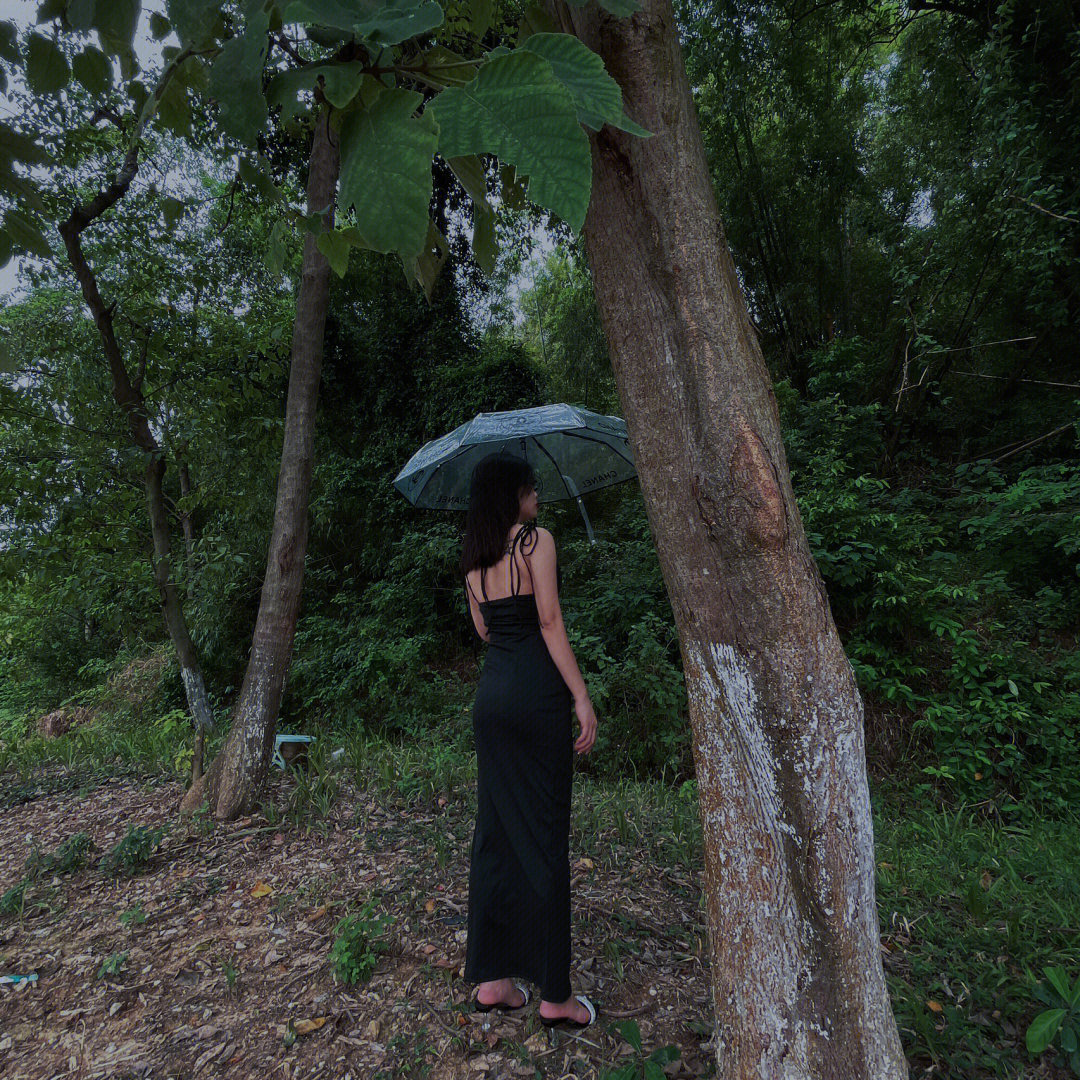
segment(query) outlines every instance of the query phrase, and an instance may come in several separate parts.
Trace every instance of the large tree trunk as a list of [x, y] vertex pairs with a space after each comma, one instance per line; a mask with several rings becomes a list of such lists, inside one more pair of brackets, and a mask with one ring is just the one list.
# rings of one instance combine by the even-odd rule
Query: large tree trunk
[[586, 246], [652, 531], [679, 634], [688, 691], [703, 829], [718, 1076], [724, 1080], [893, 1080], [908, 1074], [884, 982], [874, 881], [874, 846], [865, 767], [862, 702], [808, 546], [792, 491], [771, 380], [748, 316], [718, 214], [669, 0], [642, 0], [642, 10], [629, 20], [613, 18], [594, 5], [572, 12], [557, 0], [547, 0], [555, 19], [600, 54], [623, 90], [626, 113], [656, 134], [643, 140], [606, 127], [591, 137], [594, 187], [585, 228]]
[[[301, 600], [308, 529], [308, 502], [312, 468], [314, 432], [329, 290], [330, 264], [317, 248], [315, 237], [308, 233], [304, 243], [302, 278], [297, 298], [284, 436], [273, 528], [251, 652], [227, 741], [203, 778], [193, 783], [181, 802], [181, 811], [191, 812], [208, 798], [213, 817], [228, 821], [254, 808], [266, 777], [274, 745], [277, 714], [288, 669]], [[330, 209], [326, 225], [331, 228], [339, 165], [336, 137], [329, 130], [329, 110], [324, 107], [317, 117], [310, 158], [307, 197], [309, 214]]]

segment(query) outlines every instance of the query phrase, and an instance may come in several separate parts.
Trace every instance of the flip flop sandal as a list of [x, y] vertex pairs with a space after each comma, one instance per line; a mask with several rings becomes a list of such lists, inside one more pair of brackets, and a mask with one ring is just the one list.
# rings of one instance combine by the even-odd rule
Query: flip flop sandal
[[475, 996], [473, 999], [473, 1005], [474, 1011], [481, 1012], [488, 1012], [493, 1010], [516, 1011], [522, 1009], [529, 1004], [531, 997], [528, 988], [519, 983], [515, 982], [514, 984], [517, 989], [521, 991], [524, 996], [524, 1000], [520, 1005], [512, 1006], [502, 1002], [488, 1005], [481, 1003]]
[[571, 1028], [586, 1028], [595, 1022], [597, 1018], [597, 1009], [585, 995], [575, 995], [576, 1000], [586, 1007], [590, 1015], [589, 1021], [583, 1023], [575, 1020], [570, 1017], [547, 1018], [540, 1014], [540, 1020], [544, 1027], [550, 1028], [560, 1026]]

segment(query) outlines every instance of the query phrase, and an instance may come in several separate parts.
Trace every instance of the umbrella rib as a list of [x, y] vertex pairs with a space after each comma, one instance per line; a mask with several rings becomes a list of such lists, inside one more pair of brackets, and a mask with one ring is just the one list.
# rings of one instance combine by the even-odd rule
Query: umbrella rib
[[539, 449], [548, 457], [562, 481], [567, 494], [567, 498], [574, 499], [575, 497], [570, 491], [565, 478], [560, 467], [546, 447], [539, 441], [539, 436], [533, 436], [533, 439]]
[[[608, 448], [634, 469], [636, 474], [636, 466], [633, 461], [625, 457], [618, 448], [605, 440], [582, 434], [576, 431], [567, 429], [558, 433], [567, 436], [597, 443]], [[613, 438], [619, 438], [616, 434]]]

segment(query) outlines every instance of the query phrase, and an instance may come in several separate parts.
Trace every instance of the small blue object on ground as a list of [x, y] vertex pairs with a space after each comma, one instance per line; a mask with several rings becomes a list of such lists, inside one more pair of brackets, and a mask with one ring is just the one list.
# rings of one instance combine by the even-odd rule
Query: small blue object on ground
[[286, 763], [281, 754], [280, 749], [283, 744], [302, 743], [309, 743], [315, 740], [314, 736], [295, 735], [285, 734], [276, 734], [275, 750], [272, 759], [272, 763], [276, 765], [284, 771]]

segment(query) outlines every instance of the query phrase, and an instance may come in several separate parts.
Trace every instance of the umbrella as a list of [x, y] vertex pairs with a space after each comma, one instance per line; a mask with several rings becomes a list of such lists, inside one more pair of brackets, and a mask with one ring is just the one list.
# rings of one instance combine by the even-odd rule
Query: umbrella
[[569, 404], [554, 404], [533, 408], [480, 414], [451, 432], [425, 444], [410, 459], [392, 483], [415, 507], [461, 511], [467, 508], [471, 475], [476, 464], [490, 453], [511, 452], [527, 460], [535, 470], [544, 501], [576, 500], [592, 544], [596, 541], [581, 496], [637, 476], [625, 423], [620, 417], [603, 415]]

